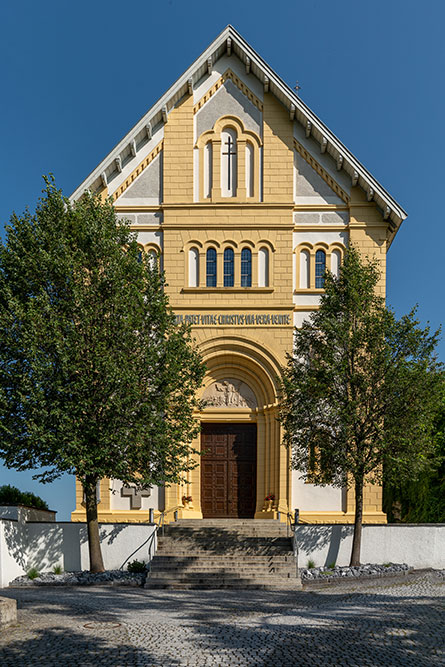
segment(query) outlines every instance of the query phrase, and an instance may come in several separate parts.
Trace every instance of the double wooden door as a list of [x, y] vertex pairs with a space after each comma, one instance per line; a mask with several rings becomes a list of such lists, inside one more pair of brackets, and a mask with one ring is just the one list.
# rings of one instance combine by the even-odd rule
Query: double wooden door
[[254, 518], [256, 503], [257, 437], [256, 424], [226, 424], [208, 423], [202, 425], [201, 438], [201, 505], [204, 518], [221, 518], [225, 517]]

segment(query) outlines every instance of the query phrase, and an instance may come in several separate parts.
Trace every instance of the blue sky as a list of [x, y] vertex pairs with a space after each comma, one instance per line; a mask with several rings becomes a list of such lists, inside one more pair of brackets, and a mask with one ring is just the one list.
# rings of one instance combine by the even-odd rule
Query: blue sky
[[[435, 0], [375, 0], [369, 3], [346, 0], [309, 0], [301, 1], [227, 0], [218, 4], [200, 0], [134, 0], [130, 3], [108, 1], [16, 0], [3, 5], [0, 26], [0, 60], [1, 82], [0, 127], [2, 170], [0, 182], [0, 223], [3, 228], [13, 210], [33, 209], [43, 187], [42, 175], [51, 172], [68, 196], [85, 177], [229, 22], [233, 25], [289, 85], [301, 84], [300, 96], [404, 208], [409, 214], [388, 254], [388, 302], [400, 316], [418, 302], [420, 319], [436, 327], [445, 321], [443, 262], [436, 256], [445, 243], [442, 202], [445, 137], [443, 129], [445, 114], [443, 25], [445, 21], [445, 3]], [[9, 483], [41, 494], [64, 521], [74, 507], [74, 480], [68, 477], [46, 486], [31, 480], [32, 473], [17, 473], [0, 468], [0, 484]], [[445, 344], [442, 340], [439, 351], [445, 362]]]

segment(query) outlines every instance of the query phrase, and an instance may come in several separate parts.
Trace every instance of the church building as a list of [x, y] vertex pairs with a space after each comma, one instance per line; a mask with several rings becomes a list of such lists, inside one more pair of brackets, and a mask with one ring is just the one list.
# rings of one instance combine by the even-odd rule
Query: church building
[[[381, 271], [380, 292], [385, 295], [386, 254], [406, 213], [343, 144], [231, 26], [227, 27], [145, 115], [73, 193], [72, 200], [78, 199], [87, 188], [113, 200], [118, 216], [129, 219], [143, 251], [158, 254], [166, 277], [169, 302], [179, 321], [189, 322], [208, 371], [200, 394], [207, 404], [200, 414], [201, 432], [193, 446], [204, 453], [184, 484], [138, 492], [108, 478], [100, 482], [99, 521], [145, 522], [162, 511], [188, 519], [219, 518], [286, 519], [287, 513], [298, 508], [301, 520], [308, 523], [349, 523], [354, 521], [354, 490], [315, 486], [302, 480], [299, 471], [291, 470], [289, 453], [282, 443], [281, 427], [277, 420], [279, 371], [292, 347], [293, 332], [319, 305], [325, 269], [338, 273], [345, 247], [351, 242], [366, 255], [378, 257]], [[367, 485], [364, 496], [364, 522], [385, 523], [380, 486]], [[77, 481], [77, 503], [71, 519], [85, 521], [82, 487]]]

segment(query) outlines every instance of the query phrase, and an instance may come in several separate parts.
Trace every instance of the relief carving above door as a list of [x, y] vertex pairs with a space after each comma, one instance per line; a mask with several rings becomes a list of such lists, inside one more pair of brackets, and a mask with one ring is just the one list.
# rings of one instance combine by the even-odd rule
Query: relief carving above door
[[227, 378], [213, 383], [204, 391], [202, 399], [206, 402], [207, 407], [219, 407], [231, 409], [236, 408], [248, 408], [253, 409], [257, 407], [257, 401], [255, 395], [249, 386], [242, 381], [234, 378]]

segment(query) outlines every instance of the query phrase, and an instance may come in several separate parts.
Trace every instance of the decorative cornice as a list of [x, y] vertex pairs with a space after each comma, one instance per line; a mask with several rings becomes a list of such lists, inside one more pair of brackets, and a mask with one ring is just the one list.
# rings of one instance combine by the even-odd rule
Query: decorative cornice
[[295, 138], [294, 141], [294, 146], [298, 152], [329, 186], [345, 203], [349, 204], [350, 198], [347, 194], [330, 175], [310, 154]]
[[223, 85], [227, 80], [231, 80], [244, 95], [261, 111], [263, 110], [263, 104], [231, 69], [227, 69], [226, 71], [215, 83], [201, 98], [194, 106], [193, 113], [196, 114], [202, 107]]
[[117, 200], [126, 190], [142, 172], [157, 156], [162, 151], [163, 147], [163, 140], [161, 140], [155, 148], [146, 157], [133, 171], [128, 177], [111, 196], [113, 200]]

